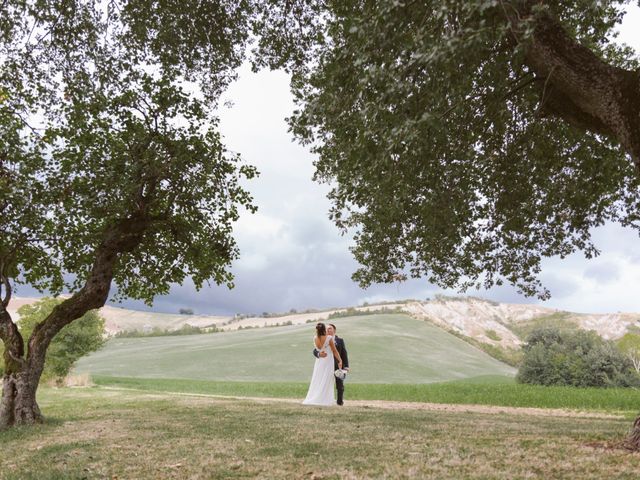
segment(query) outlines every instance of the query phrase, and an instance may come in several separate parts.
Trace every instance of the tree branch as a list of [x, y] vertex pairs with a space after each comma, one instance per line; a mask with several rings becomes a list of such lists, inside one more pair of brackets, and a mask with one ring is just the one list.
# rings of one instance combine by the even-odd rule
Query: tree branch
[[55, 307], [49, 315], [40, 323], [36, 326], [29, 340], [27, 361], [31, 370], [39, 377], [41, 373], [45, 355], [49, 344], [56, 334], [65, 326], [83, 315], [90, 310], [102, 307], [107, 299], [113, 277], [114, 267], [121, 254], [131, 251], [139, 245], [150, 223], [149, 218], [138, 215], [134, 215], [120, 221], [104, 232], [101, 244], [96, 248], [95, 259], [91, 270], [82, 288], [76, 293]]
[[[0, 271], [1, 269], [0, 275], [5, 292], [4, 298], [0, 298], [0, 304], [6, 309], [10, 302], [12, 295], [12, 288], [7, 276], [5, 275], [4, 270], [4, 265], [0, 263]], [[1, 293], [1, 288], [0, 291]]]
[[[615, 137], [631, 157], [640, 174], [640, 72], [630, 71], [608, 64], [600, 58], [590, 49], [582, 45], [567, 33], [561, 23], [546, 10], [532, 13], [534, 1], [519, 2], [521, 9], [504, 10], [516, 40], [525, 46], [525, 64], [539, 77], [547, 79], [541, 93], [540, 110], [564, 120], [578, 128], [596, 133]], [[531, 38], [521, 38], [522, 23], [533, 20], [534, 30]]]

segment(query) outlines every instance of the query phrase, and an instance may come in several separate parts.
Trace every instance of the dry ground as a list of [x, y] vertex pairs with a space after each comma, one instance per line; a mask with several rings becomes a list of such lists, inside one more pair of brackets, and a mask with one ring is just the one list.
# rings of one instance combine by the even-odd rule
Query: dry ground
[[594, 418], [575, 413], [571, 416], [531, 415], [532, 411], [500, 407], [496, 410], [476, 411], [465, 405], [445, 412], [429, 406], [422, 408], [401, 408], [393, 403], [353, 402], [346, 409], [305, 407], [289, 401], [247, 400], [86, 388], [42, 390], [39, 401], [49, 419], [45, 425], [0, 433], [0, 479], [43, 479], [236, 478], [309, 478], [322, 479], [365, 478], [512, 479], [539, 478], [569, 479], [638, 478], [640, 455], [612, 447], [629, 428], [629, 419], [611, 417]]

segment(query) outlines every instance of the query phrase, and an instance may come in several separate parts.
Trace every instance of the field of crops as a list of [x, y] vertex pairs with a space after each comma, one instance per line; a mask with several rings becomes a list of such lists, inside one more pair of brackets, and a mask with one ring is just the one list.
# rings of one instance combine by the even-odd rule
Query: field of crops
[[[187, 336], [111, 339], [102, 350], [80, 360], [75, 372], [120, 377], [167, 378], [251, 382], [305, 382], [310, 380], [314, 359], [311, 353], [313, 346], [314, 324], [299, 325]], [[352, 370], [349, 383], [393, 383], [416, 384], [462, 379], [490, 375], [513, 377], [515, 370], [450, 334], [425, 322], [400, 314], [385, 314], [334, 319], [339, 335], [345, 338]]]

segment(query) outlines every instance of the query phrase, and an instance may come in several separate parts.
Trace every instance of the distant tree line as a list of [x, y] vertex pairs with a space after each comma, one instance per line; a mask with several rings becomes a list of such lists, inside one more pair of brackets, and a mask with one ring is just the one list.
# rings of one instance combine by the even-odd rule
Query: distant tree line
[[[319, 313], [328, 310], [344, 310], [350, 312], [355, 312], [348, 315], [338, 315], [341, 316], [350, 316], [362, 314], [357, 308], [361, 307], [346, 307], [329, 307], [321, 310], [315, 308], [311, 308], [299, 311], [297, 309], [293, 308], [286, 312], [272, 312], [264, 311], [260, 314], [254, 313], [244, 314], [236, 313], [232, 321], [236, 321], [248, 318], [256, 318], [260, 317], [265, 318], [273, 318], [282, 317], [290, 315], [300, 314]], [[361, 306], [362, 307], [404, 304], [421, 301], [416, 299], [404, 299], [400, 300], [396, 300], [373, 302], [363, 302]], [[382, 312], [378, 310], [372, 313], [395, 313], [398, 309], [389, 310], [384, 308]], [[314, 322], [318, 320], [308, 320], [307, 323]], [[331, 316], [328, 318], [336, 318]]]
[[293, 325], [293, 321], [289, 320], [288, 321], [280, 322], [273, 324], [268, 324], [265, 322], [262, 326], [258, 325], [253, 325], [239, 326], [237, 330], [257, 329], [258, 328], [268, 328]]
[[402, 310], [398, 307], [390, 308], [384, 307], [380, 309], [370, 310], [359, 310], [353, 307], [350, 307], [345, 310], [330, 313], [328, 317], [330, 319], [348, 317], [381, 314], [398, 313]]
[[194, 326], [186, 324], [177, 329], [173, 329], [154, 327], [148, 331], [140, 330], [125, 330], [118, 332], [113, 336], [116, 338], [132, 338], [151, 337], [172, 336], [193, 335], [222, 332], [223, 330], [215, 326], [203, 327]]

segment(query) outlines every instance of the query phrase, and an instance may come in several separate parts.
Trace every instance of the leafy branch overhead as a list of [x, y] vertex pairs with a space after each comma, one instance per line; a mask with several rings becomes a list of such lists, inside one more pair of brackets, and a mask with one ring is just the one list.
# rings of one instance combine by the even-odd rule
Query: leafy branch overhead
[[294, 134], [318, 153], [316, 180], [331, 183], [332, 218], [344, 231], [355, 232], [354, 255], [362, 266], [353, 276], [364, 286], [377, 282], [390, 282], [403, 271], [446, 287], [494, 286], [509, 282], [528, 295], [550, 295], [538, 279], [541, 259], [581, 251], [589, 258], [599, 253], [591, 238], [590, 229], [611, 221], [638, 229], [640, 148], [640, 73], [636, 51], [612, 42], [626, 2], [457, 0], [415, 2], [385, 0], [376, 2], [313, 2], [307, 11], [324, 6], [326, 22], [306, 22], [306, 38], [316, 39], [314, 47], [291, 54], [288, 66], [294, 75], [292, 84], [299, 108], [289, 121]]

